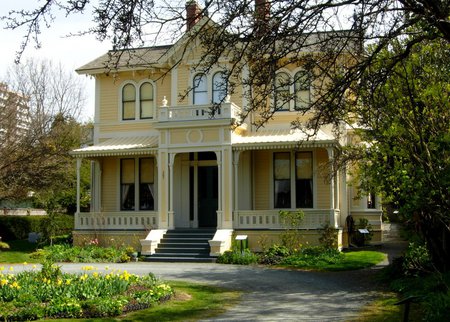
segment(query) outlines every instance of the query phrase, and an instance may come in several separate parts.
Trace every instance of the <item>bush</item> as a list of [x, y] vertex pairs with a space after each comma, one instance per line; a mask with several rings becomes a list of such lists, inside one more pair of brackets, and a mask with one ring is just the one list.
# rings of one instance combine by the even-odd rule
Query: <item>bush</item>
[[278, 245], [276, 244], [272, 246], [269, 249], [261, 255], [258, 262], [261, 264], [268, 265], [276, 265], [280, 263], [283, 259], [291, 254], [291, 252], [288, 247], [282, 245]]
[[410, 243], [405, 253], [403, 261], [403, 270], [406, 275], [415, 275], [417, 276], [423, 273], [432, 271], [433, 270], [431, 257], [426, 246], [427, 245], [418, 245], [414, 243]]
[[88, 245], [83, 247], [77, 246], [73, 246], [66, 244], [60, 244], [58, 245], [48, 246], [38, 250], [31, 255], [32, 258], [43, 258], [55, 262], [78, 262], [82, 263], [93, 262], [113, 262], [118, 263], [129, 262], [131, 259], [131, 255], [134, 251], [134, 249], [130, 247], [122, 247], [118, 248], [112, 247], [102, 247], [94, 245]]
[[256, 263], [258, 260], [258, 256], [250, 251], [249, 249], [244, 249], [242, 252], [237, 250], [232, 250], [224, 252], [224, 253], [217, 258], [217, 263], [228, 264], [248, 265]]
[[320, 237], [319, 238], [319, 242], [323, 247], [327, 249], [330, 248], [335, 249], [338, 247], [338, 243], [337, 239], [338, 235], [338, 230], [331, 226], [329, 222], [328, 222], [323, 225], [322, 229], [322, 233]]

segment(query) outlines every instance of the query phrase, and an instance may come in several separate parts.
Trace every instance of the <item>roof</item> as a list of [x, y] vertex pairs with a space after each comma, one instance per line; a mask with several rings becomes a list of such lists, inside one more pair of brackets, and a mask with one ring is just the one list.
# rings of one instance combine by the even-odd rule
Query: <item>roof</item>
[[293, 146], [310, 147], [328, 147], [337, 144], [337, 140], [331, 135], [327, 134], [321, 130], [317, 131], [317, 133], [309, 133], [299, 130], [266, 130], [256, 132], [243, 136], [233, 133], [231, 137], [233, 149], [237, 150], [260, 149], [287, 148], [292, 148]]
[[160, 58], [174, 45], [167, 45], [165, 46], [146, 47], [140, 48], [126, 49], [118, 51], [111, 51], [82, 66], [75, 71], [80, 74], [90, 74], [103, 73], [106, 71], [111, 71], [144, 69], [156, 66]]
[[108, 139], [96, 145], [86, 147], [74, 150], [70, 153], [74, 156], [79, 157], [89, 157], [110, 156], [133, 155], [153, 154], [157, 152], [158, 142], [158, 136], [147, 136], [143, 137], [127, 137]]

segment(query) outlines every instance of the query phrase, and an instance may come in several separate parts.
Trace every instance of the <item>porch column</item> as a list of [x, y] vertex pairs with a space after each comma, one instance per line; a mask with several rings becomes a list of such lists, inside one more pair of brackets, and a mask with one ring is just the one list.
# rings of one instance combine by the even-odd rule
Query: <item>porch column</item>
[[76, 209], [76, 213], [79, 214], [80, 212], [80, 186], [81, 176], [80, 172], [81, 166], [81, 159], [79, 158], [78, 157], [76, 161], [77, 177], [77, 181], [76, 198], [76, 202], [77, 206]]
[[169, 161], [168, 157], [169, 153], [165, 150], [160, 149], [158, 156], [157, 166], [158, 174], [158, 208], [159, 216], [158, 229], [168, 229], [168, 215], [169, 209], [168, 207], [169, 203], [168, 199], [169, 195], [169, 189], [168, 185], [169, 179], [169, 169], [168, 165]]
[[334, 149], [335, 148], [331, 147], [327, 149], [329, 162], [330, 164], [330, 173], [331, 177], [330, 184], [330, 223], [333, 227], [337, 227], [337, 224], [335, 218], [335, 182], [334, 161]]
[[239, 163], [240, 151], [234, 151], [233, 154], [233, 158], [234, 178], [234, 208], [235, 216], [233, 216], [233, 221], [237, 214], [239, 206], [239, 200], [238, 181], [238, 174], [239, 166], [238, 168]]
[[175, 226], [174, 225], [174, 212], [173, 208], [174, 190], [173, 186], [174, 184], [174, 168], [173, 170], [174, 161], [176, 154], [177, 153], [169, 153], [169, 158], [168, 162], [169, 170], [169, 193], [168, 220], [168, 228], [172, 230]]
[[222, 189], [222, 151], [216, 151], [217, 164], [218, 168], [218, 200], [217, 221], [217, 228], [219, 229], [223, 227], [223, 211], [222, 204], [223, 200]]

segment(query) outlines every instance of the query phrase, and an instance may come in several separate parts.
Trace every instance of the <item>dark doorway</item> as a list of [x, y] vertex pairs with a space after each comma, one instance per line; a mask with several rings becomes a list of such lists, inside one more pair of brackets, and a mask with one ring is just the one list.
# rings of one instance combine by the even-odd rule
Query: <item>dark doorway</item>
[[218, 170], [217, 166], [202, 166], [198, 168], [198, 226], [203, 228], [208, 227], [214, 228], [217, 227], [218, 194]]

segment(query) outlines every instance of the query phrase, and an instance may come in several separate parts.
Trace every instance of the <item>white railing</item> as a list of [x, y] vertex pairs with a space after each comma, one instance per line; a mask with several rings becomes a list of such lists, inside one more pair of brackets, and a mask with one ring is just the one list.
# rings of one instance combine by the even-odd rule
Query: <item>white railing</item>
[[158, 122], [177, 121], [204, 120], [211, 119], [228, 119], [235, 118], [238, 114], [240, 112], [240, 108], [236, 104], [232, 103], [223, 103], [218, 107], [214, 107], [210, 104], [206, 105], [200, 105], [178, 106], [174, 107], [166, 106], [159, 107], [158, 112]]
[[75, 229], [104, 230], [118, 229], [123, 230], [147, 230], [158, 227], [158, 213], [154, 211], [150, 212], [146, 211], [136, 212], [103, 212], [77, 213], [75, 216]]
[[[234, 229], [280, 229], [284, 228], [280, 221], [279, 210], [240, 210], [234, 213]], [[339, 210], [322, 209], [304, 210], [304, 217], [298, 229], [315, 229], [322, 228], [325, 223], [329, 222], [330, 224], [334, 225], [338, 222], [339, 214]]]

